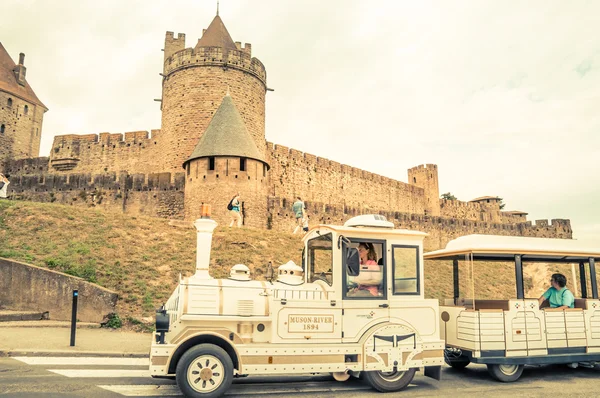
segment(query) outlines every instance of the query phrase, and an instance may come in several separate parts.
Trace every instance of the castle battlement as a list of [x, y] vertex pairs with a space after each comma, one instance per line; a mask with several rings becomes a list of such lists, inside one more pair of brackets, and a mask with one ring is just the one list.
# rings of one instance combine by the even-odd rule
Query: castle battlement
[[197, 48], [185, 48], [174, 53], [165, 59], [164, 66], [164, 75], [168, 75], [182, 69], [199, 66], [217, 66], [237, 69], [251, 74], [258, 78], [266, 88], [266, 70], [261, 61], [256, 58], [252, 58], [250, 54], [246, 49], [236, 50], [230, 50], [219, 47], [199, 47]]
[[137, 131], [121, 133], [111, 133], [105, 132], [103, 133], [78, 135], [74, 134], [58, 135], [54, 137], [53, 146], [55, 154], [59, 152], [66, 146], [69, 147], [69, 146], [85, 144], [100, 144], [104, 146], [111, 146], [108, 144], [118, 145], [131, 143], [142, 144], [150, 144], [151, 141], [156, 138], [160, 130], [156, 129], [157, 130], [151, 130], [151, 134], [147, 131]]
[[412, 172], [416, 171], [431, 170], [437, 171], [437, 165], [435, 164], [424, 164], [420, 165], [411, 168], [408, 170]]

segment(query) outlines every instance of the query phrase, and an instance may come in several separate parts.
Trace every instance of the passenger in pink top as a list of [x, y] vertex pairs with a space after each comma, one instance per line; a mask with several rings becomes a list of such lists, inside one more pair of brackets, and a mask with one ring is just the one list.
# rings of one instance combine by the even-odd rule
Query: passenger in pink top
[[360, 259], [360, 274], [355, 280], [358, 284], [357, 291], [368, 291], [373, 296], [379, 296], [379, 286], [382, 280], [381, 267], [377, 263], [377, 255], [373, 243], [360, 243], [358, 248]]

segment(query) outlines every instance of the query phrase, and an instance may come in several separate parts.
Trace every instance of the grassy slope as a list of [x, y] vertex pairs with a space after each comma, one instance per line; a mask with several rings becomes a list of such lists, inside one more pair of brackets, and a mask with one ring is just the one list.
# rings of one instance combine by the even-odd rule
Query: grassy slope
[[[79, 276], [118, 292], [121, 298], [118, 305], [118, 312], [122, 315], [135, 317], [153, 315], [154, 310], [170, 296], [180, 274], [187, 276], [195, 271], [196, 229], [169, 226], [167, 220], [51, 204], [0, 200], [0, 257], [9, 258]], [[270, 231], [225, 228], [218, 226], [213, 237], [213, 252], [211, 258], [211, 274], [216, 277], [224, 277], [233, 264], [242, 263], [248, 265], [255, 275], [259, 278], [270, 260], [275, 267], [290, 260], [300, 263], [302, 246], [299, 235], [281, 234]]]
[[[177, 282], [179, 274], [186, 276], [194, 272], [195, 262], [196, 233], [194, 229], [169, 226], [167, 220], [52, 204], [0, 200], [0, 256], [17, 260], [79, 276], [118, 292], [121, 298], [117, 311], [123, 316], [142, 317], [152, 315], [155, 309], [168, 298]], [[301, 242], [298, 235], [262, 230], [227, 228], [219, 226], [214, 233], [211, 260], [211, 274], [216, 277], [225, 277], [232, 265], [239, 263], [248, 265], [256, 279], [260, 279], [268, 262], [272, 260], [274, 267], [291, 260], [301, 264]], [[514, 268], [506, 264], [496, 264], [492, 267], [478, 268], [475, 273], [478, 298], [515, 298]], [[425, 263], [425, 296], [439, 299], [452, 297], [452, 263], [436, 261]], [[571, 280], [570, 266], [550, 266], [527, 274], [524, 286], [532, 291], [525, 296], [535, 297], [547, 286], [550, 272], [562, 271]], [[471, 297], [470, 268], [461, 262], [461, 296]]]

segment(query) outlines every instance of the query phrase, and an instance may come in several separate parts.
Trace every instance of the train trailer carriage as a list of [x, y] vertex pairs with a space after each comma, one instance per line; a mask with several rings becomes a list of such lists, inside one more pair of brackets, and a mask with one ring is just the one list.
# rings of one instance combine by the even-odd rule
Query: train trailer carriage
[[[570, 364], [575, 367], [579, 362], [590, 367], [600, 360], [600, 302], [598, 295], [595, 264], [600, 258], [600, 249], [593, 249], [573, 240], [483, 235], [469, 235], [450, 241], [444, 249], [426, 253], [425, 260], [451, 260], [454, 280], [454, 297], [446, 300], [440, 308], [441, 318], [441, 337], [446, 341], [445, 358], [447, 363], [454, 368], [463, 368], [471, 362], [486, 364], [491, 375], [498, 380], [505, 382], [515, 381], [522, 375], [524, 365], [557, 364]], [[539, 304], [538, 297], [525, 298], [523, 267], [530, 264], [545, 263], [555, 268], [571, 264], [573, 278], [578, 272], [579, 289], [575, 286], [581, 297], [575, 299], [574, 308], [550, 308]], [[476, 295], [478, 288], [473, 275], [484, 272], [486, 267], [492, 267], [500, 263], [513, 263], [516, 286], [516, 295], [509, 299], [478, 299]], [[473, 286], [472, 297], [464, 298], [459, 290], [463, 276], [459, 271], [459, 264], [463, 260]]]
[[[422, 249], [425, 233], [396, 229], [381, 216], [358, 216], [348, 221], [344, 226], [318, 225], [305, 234], [302, 266], [289, 262], [280, 266], [266, 281], [251, 280], [248, 267], [241, 264], [233, 266], [229, 279], [213, 279], [208, 273], [212, 233], [217, 223], [206, 217], [194, 222], [198, 232], [197, 269], [193, 276], [182, 279], [167, 303], [157, 313], [157, 334], [151, 348], [151, 373], [153, 377], [175, 377], [182, 392], [188, 397], [218, 397], [226, 392], [234, 377], [253, 375], [332, 373], [337, 381], [360, 376], [375, 389], [384, 392], [398, 391], [407, 386], [417, 370], [424, 369], [425, 375], [439, 380], [444, 359], [444, 344], [440, 337], [438, 300], [424, 298]], [[361, 264], [360, 258], [366, 247], [370, 260]]]

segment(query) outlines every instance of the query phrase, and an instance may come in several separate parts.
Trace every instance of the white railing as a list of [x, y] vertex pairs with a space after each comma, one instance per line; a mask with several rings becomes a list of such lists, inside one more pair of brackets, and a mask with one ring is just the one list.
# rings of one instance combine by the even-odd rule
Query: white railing
[[169, 317], [170, 322], [171, 326], [178, 318], [179, 312], [179, 300], [180, 296], [181, 284], [180, 283], [171, 296], [165, 304], [165, 308]]
[[328, 300], [329, 292], [326, 291], [306, 290], [277, 289], [274, 292], [274, 299], [299, 300]]

